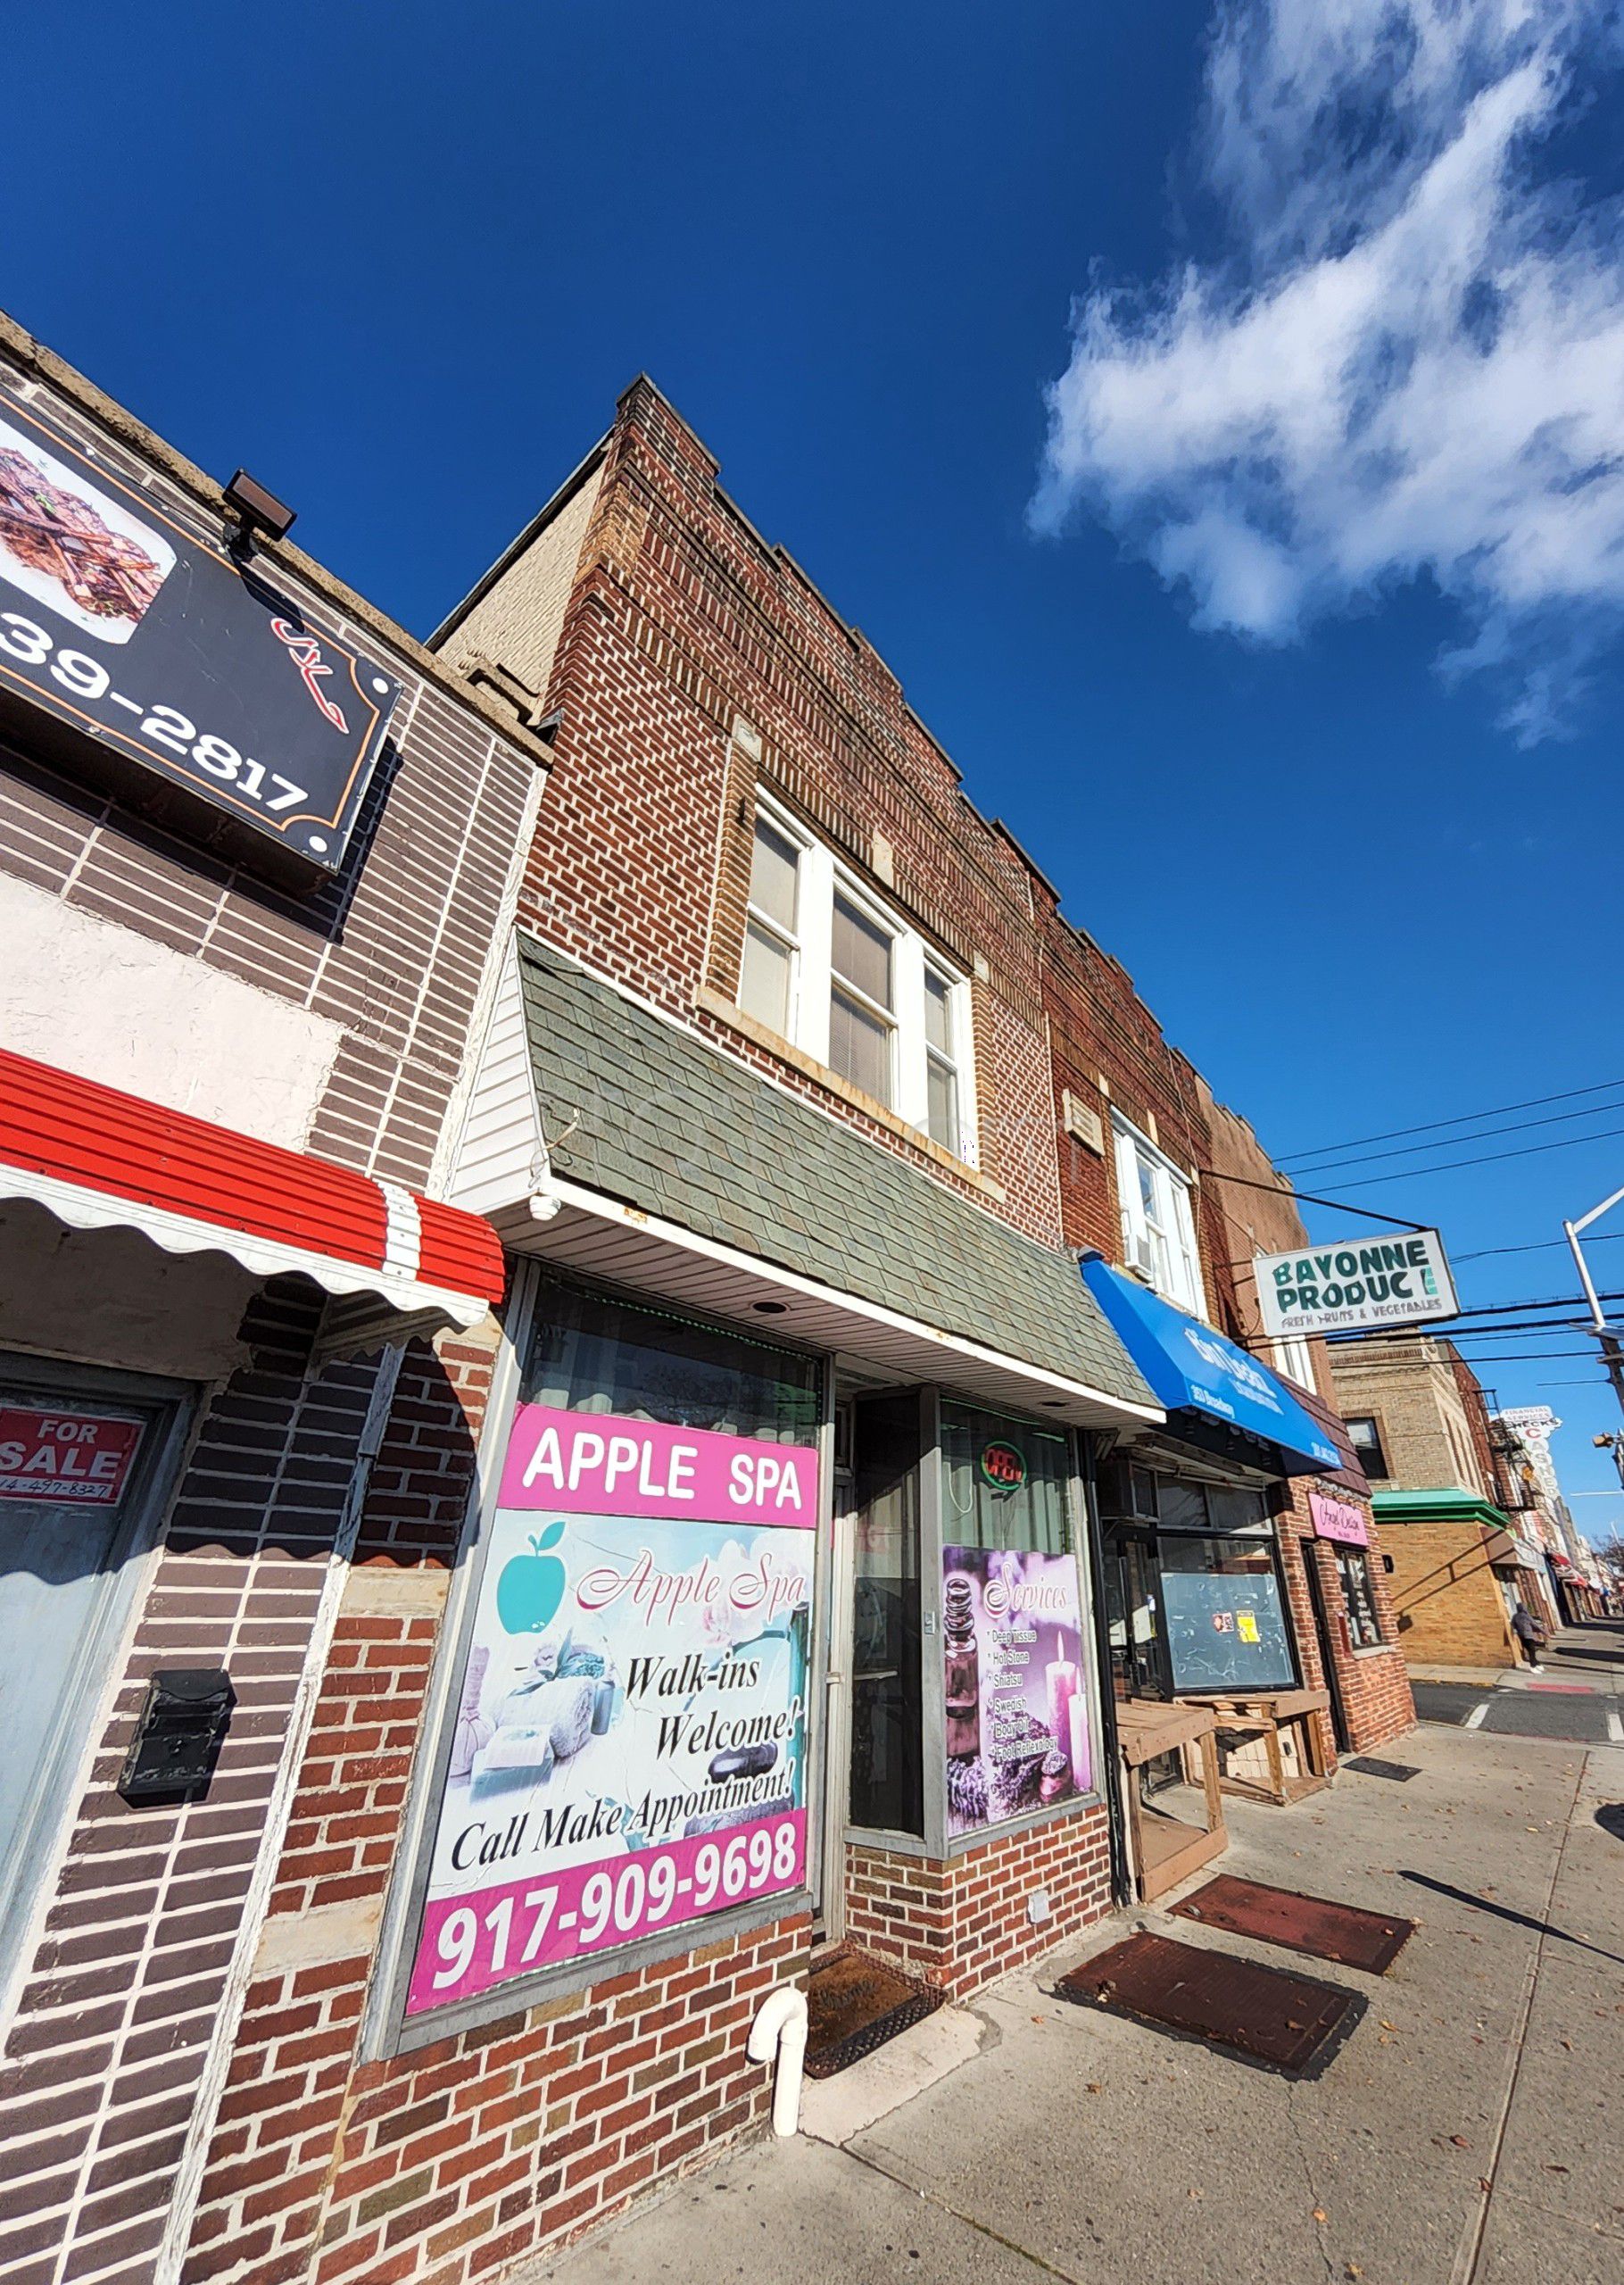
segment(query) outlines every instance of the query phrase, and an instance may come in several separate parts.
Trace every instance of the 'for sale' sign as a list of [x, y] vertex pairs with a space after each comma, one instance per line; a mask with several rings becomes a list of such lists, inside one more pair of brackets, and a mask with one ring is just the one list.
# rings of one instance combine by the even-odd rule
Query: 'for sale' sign
[[46, 1500], [112, 1507], [121, 1498], [141, 1440], [142, 1427], [137, 1421], [83, 1412], [0, 1407], [0, 1500]]

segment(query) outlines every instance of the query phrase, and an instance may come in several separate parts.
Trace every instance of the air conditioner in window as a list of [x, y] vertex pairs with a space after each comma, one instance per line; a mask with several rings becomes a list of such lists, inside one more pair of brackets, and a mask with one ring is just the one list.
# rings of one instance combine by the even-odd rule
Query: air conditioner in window
[[1130, 1233], [1127, 1239], [1128, 1268], [1154, 1287], [1156, 1282], [1156, 1259], [1154, 1245], [1147, 1234]]

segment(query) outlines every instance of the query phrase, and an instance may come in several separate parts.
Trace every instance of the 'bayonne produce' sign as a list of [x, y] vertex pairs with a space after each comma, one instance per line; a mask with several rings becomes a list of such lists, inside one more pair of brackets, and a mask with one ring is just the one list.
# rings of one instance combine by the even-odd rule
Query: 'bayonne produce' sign
[[1365, 1327], [1402, 1325], [1454, 1317], [1459, 1307], [1440, 1234], [1429, 1228], [1380, 1240], [1338, 1241], [1326, 1246], [1256, 1257], [1255, 1267], [1264, 1330], [1272, 1337], [1298, 1337]]
[[186, 521], [93, 447], [77, 441], [9, 395], [0, 395], [0, 694], [46, 714], [53, 744], [117, 777], [122, 791], [167, 802], [182, 819], [238, 836], [243, 851], [277, 852], [306, 876], [340, 869], [400, 686], [337, 628], [278, 589], [255, 561], [239, 562], [200, 517]]

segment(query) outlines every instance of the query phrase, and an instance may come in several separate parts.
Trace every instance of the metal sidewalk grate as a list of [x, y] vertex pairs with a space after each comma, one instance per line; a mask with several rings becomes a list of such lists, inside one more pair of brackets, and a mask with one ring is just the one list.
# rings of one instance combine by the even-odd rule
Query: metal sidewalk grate
[[1366, 2011], [1364, 1997], [1348, 1990], [1158, 1935], [1139, 1934], [1111, 1948], [1060, 1978], [1056, 1990], [1063, 1998], [1135, 2018], [1179, 2036], [1224, 2048], [1243, 2059], [1297, 2079], [1321, 2074]]
[[1246, 1936], [1374, 1974], [1385, 1973], [1413, 1932], [1414, 1922], [1228, 1875], [1219, 1875], [1172, 1908], [1174, 1914], [1224, 1932]]

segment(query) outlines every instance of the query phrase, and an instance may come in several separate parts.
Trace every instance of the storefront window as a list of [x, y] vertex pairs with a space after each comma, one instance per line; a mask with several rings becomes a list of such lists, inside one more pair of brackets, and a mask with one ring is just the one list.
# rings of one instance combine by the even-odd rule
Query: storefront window
[[812, 1443], [816, 1438], [821, 1408], [820, 1363], [697, 1321], [551, 1283], [540, 1293], [522, 1400], [780, 1442]]
[[942, 1404], [943, 1541], [958, 1546], [1059, 1555], [1070, 1552], [1069, 1498], [1070, 1459], [1066, 1438], [1019, 1421], [957, 1404]]
[[1163, 1533], [1159, 1544], [1167, 1645], [1174, 1691], [1250, 1691], [1294, 1688], [1296, 1677], [1271, 1538]]
[[479, 1566], [449, 1737], [443, 1738], [421, 1931], [406, 2001], [408, 2015], [471, 2003], [518, 1978], [578, 1964], [584, 1973], [600, 1954], [805, 1885], [811, 1596], [818, 1513], [819, 1364], [718, 1328], [550, 1282], [540, 1292], [529, 1356], [492, 1505], [480, 1520]]
[[1377, 1614], [1368, 1558], [1363, 1550], [1338, 1546], [1335, 1550], [1337, 1568], [1346, 1611], [1350, 1636], [1354, 1649], [1379, 1648], [1382, 1639]]
[[1029, 1424], [952, 1403], [941, 1406], [943, 1577], [941, 1622], [948, 1821], [949, 1836], [973, 1833], [1088, 1792], [1093, 1784], [1092, 1749], [1077, 1568], [1070, 1528], [1070, 1450], [1065, 1437]]

